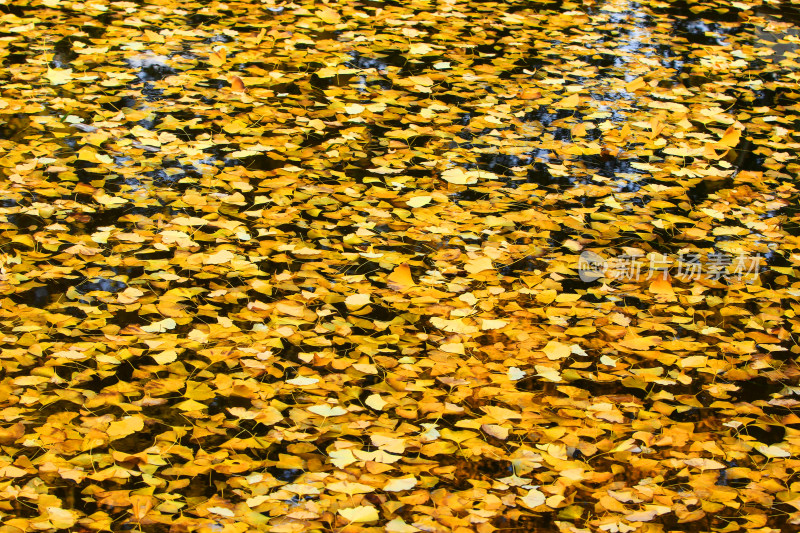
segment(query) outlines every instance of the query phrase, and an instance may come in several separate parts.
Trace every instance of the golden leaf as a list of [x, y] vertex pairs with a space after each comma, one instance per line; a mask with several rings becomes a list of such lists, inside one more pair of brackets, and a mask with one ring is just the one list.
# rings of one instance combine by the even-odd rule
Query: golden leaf
[[410, 267], [406, 264], [402, 264], [395, 268], [394, 271], [387, 276], [387, 281], [390, 282], [389, 287], [402, 291], [412, 287], [415, 285], [411, 275]]
[[481, 330], [489, 330], [500, 329], [508, 325], [507, 321], [495, 319], [482, 319], [481, 324]]
[[220, 67], [225, 64], [227, 55], [226, 49], [220, 49], [209, 54], [209, 62], [212, 66], [216, 67]]
[[432, 196], [422, 195], [420, 196], [416, 196], [410, 199], [406, 202], [409, 207], [416, 208], [426, 205], [432, 201]]
[[231, 91], [242, 93], [246, 91], [246, 87], [242, 79], [238, 76], [233, 75], [230, 79], [231, 87]]
[[61, 85], [72, 82], [72, 69], [54, 69], [48, 68], [47, 74], [46, 76], [51, 85]]
[[326, 489], [333, 492], [341, 492], [349, 495], [370, 493], [375, 491], [375, 487], [359, 483], [346, 481], [340, 481], [326, 485]]
[[348, 308], [352, 309], [356, 309], [368, 304], [371, 300], [370, 294], [353, 294], [345, 297], [345, 303]]
[[379, 394], [372, 394], [365, 400], [365, 404], [372, 408], [381, 411], [388, 403], [382, 399]]
[[397, 492], [411, 490], [417, 485], [418, 481], [413, 475], [409, 477], [392, 479], [384, 485], [383, 490], [387, 492]]
[[144, 419], [140, 416], [134, 415], [125, 417], [120, 420], [111, 422], [107, 430], [110, 440], [114, 440], [125, 437], [142, 430], [144, 427]]
[[555, 107], [564, 109], [573, 108], [577, 107], [580, 103], [580, 96], [576, 93], [575, 93], [553, 104]]
[[650, 292], [656, 294], [674, 294], [674, 291], [672, 285], [669, 280], [661, 278], [657, 278], [650, 284], [649, 289]]
[[346, 414], [347, 410], [338, 405], [334, 406], [327, 404], [322, 404], [306, 408], [307, 410], [315, 414], [325, 417], [331, 417], [340, 416]]
[[428, 54], [434, 50], [430, 45], [423, 43], [412, 43], [409, 48], [409, 54], [414, 55], [424, 55]]
[[359, 506], [355, 507], [338, 509], [338, 513], [347, 520], [352, 523], [373, 522], [379, 520], [380, 516], [377, 509], [372, 506]]
[[442, 179], [450, 183], [462, 185], [472, 184], [477, 183], [477, 177], [474, 175], [469, 173], [462, 168], [456, 167], [445, 170], [441, 175]]
[[466, 263], [464, 267], [466, 271], [473, 274], [481, 272], [486, 270], [490, 270], [494, 269], [493, 263], [490, 258], [484, 256], [471, 259]]
[[562, 359], [568, 357], [571, 353], [571, 349], [568, 345], [561, 343], [557, 341], [550, 341], [542, 350], [548, 358], [548, 359], [553, 360]]
[[328, 24], [335, 24], [340, 22], [341, 18], [340, 14], [335, 10], [331, 8], [327, 7], [323, 7], [316, 10], [315, 14], [319, 19]]
[[630, 81], [625, 85], [625, 90], [629, 92], [634, 92], [639, 89], [646, 87], [647, 85], [642, 78], [637, 78]]
[[78, 519], [78, 515], [74, 511], [58, 508], [60, 507], [47, 507], [46, 510], [47, 514], [47, 518], [54, 528], [59, 529], [67, 529], [72, 528]]

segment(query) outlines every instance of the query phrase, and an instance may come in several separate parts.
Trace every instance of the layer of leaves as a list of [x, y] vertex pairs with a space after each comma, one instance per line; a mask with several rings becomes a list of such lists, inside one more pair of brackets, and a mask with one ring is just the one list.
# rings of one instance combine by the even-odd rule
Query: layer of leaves
[[[793, 6], [760, 2], [481, 2], [165, 2], [17, 0], [0, 4], [0, 253], [0, 531], [377, 531], [717, 531], [786, 530], [800, 523], [797, 341], [798, 284], [797, 35]], [[649, 261], [686, 253], [761, 256], [765, 262], [753, 283], [716, 279], [579, 279], [578, 255], [587, 250], [609, 257], [627, 254]]]

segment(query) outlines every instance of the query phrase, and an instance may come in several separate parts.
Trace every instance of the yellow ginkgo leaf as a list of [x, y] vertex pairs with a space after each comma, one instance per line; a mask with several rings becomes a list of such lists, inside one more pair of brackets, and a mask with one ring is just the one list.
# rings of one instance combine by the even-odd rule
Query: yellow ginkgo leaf
[[211, 265], [222, 264], [229, 262], [235, 257], [235, 254], [229, 250], [221, 250], [217, 252], [208, 256], [203, 259], [203, 264]]
[[107, 430], [107, 434], [111, 440], [122, 438], [142, 430], [144, 427], [144, 419], [140, 416], [134, 415], [125, 417], [123, 419], [111, 422]]
[[410, 267], [406, 264], [402, 264], [395, 268], [394, 271], [387, 276], [387, 281], [391, 283], [388, 285], [396, 290], [405, 290], [416, 285], [411, 275]]
[[629, 92], [634, 92], [639, 89], [643, 88], [647, 86], [646, 82], [641, 78], [637, 78], [630, 81], [625, 85], [625, 90]]
[[315, 14], [319, 19], [328, 24], [335, 24], [341, 21], [341, 15], [335, 10], [331, 8], [327, 7], [323, 7], [316, 10]]
[[352, 523], [373, 522], [379, 520], [380, 517], [377, 509], [372, 506], [358, 506], [356, 507], [339, 509], [338, 513], [347, 520]]
[[141, 327], [142, 331], [149, 333], [162, 333], [174, 329], [177, 325], [174, 319], [170, 318], [166, 318], [166, 319]]
[[462, 185], [465, 185], [477, 183], [477, 177], [470, 174], [462, 168], [456, 167], [445, 170], [441, 175], [442, 179], [450, 183]]
[[375, 487], [356, 482], [342, 481], [332, 483], [326, 486], [326, 489], [330, 491], [344, 493], [349, 495], [370, 493], [375, 491]]
[[224, 507], [214, 506], [216, 507], [209, 507], [207, 510], [211, 513], [225, 517], [232, 518], [236, 515], [232, 510]]
[[336, 450], [329, 452], [330, 462], [338, 468], [343, 468], [353, 463], [358, 461], [358, 460], [350, 449], [345, 449], [341, 450]]
[[62, 85], [71, 82], [73, 78], [72, 77], [73, 69], [48, 69], [46, 76], [49, 81], [51, 85]]
[[548, 358], [548, 359], [553, 360], [562, 359], [567, 357], [571, 354], [571, 350], [569, 346], [565, 344], [561, 343], [557, 341], [550, 341], [542, 350]]
[[736, 129], [734, 125], [728, 127], [723, 136], [718, 143], [719, 146], [729, 148], [733, 148], [737, 146], [740, 140], [741, 136], [741, 130]]
[[435, 50], [431, 46], [425, 43], [412, 43], [409, 48], [409, 54], [414, 55], [425, 55]]
[[508, 378], [512, 381], [516, 381], [521, 379], [526, 376], [526, 372], [516, 367], [511, 366], [507, 372]]
[[345, 303], [348, 308], [353, 309], [359, 308], [370, 303], [371, 299], [370, 294], [353, 294], [345, 297]]
[[416, 208], [426, 205], [431, 202], [432, 196], [423, 195], [421, 196], [416, 196], [408, 200], [406, 203], [409, 207]]
[[340, 406], [334, 406], [327, 404], [321, 404], [306, 408], [311, 412], [318, 415], [325, 417], [331, 417], [343, 415], [347, 413], [347, 410]]
[[508, 325], [508, 322], [503, 320], [486, 319], [482, 319], [481, 324], [481, 330], [488, 330], [499, 329], [504, 327]]
[[545, 503], [546, 498], [543, 492], [536, 488], [531, 488], [528, 492], [524, 497], [520, 497], [519, 499], [527, 508], [533, 509]]
[[769, 445], [759, 444], [755, 446], [756, 450], [768, 458], [786, 458], [791, 457], [792, 454], [787, 451], [783, 448], [776, 445]]
[[385, 527], [385, 531], [389, 533], [415, 533], [422, 530], [414, 526], [408, 524], [401, 518], [396, 518], [386, 523]]
[[372, 394], [365, 400], [365, 404], [372, 408], [380, 411], [386, 406], [388, 402], [384, 401], [379, 394]]
[[580, 103], [580, 99], [579, 94], [575, 93], [553, 104], [557, 108], [565, 109], [569, 108], [573, 108], [577, 107]]
[[212, 66], [216, 67], [220, 67], [225, 64], [227, 55], [226, 50], [221, 49], [211, 53], [209, 56], [209, 62]]
[[537, 375], [549, 381], [556, 382], [562, 381], [562, 378], [558, 370], [552, 367], [541, 365], [534, 365], [535, 370], [537, 371]]
[[389, 492], [397, 492], [409, 490], [413, 489], [417, 485], [418, 481], [414, 476], [409, 477], [393, 479], [384, 485], [383, 490]]
[[72, 528], [78, 519], [77, 513], [73, 511], [59, 508], [60, 507], [46, 507], [47, 514], [47, 518], [54, 528], [59, 529], [67, 529]]
[[484, 256], [472, 259], [471, 259], [466, 263], [464, 267], [466, 271], [473, 274], [488, 270], [494, 269], [494, 266], [490, 258]]
[[366, 108], [360, 104], [354, 103], [355, 104], [346, 105], [345, 110], [348, 114], [355, 115], [362, 113]]

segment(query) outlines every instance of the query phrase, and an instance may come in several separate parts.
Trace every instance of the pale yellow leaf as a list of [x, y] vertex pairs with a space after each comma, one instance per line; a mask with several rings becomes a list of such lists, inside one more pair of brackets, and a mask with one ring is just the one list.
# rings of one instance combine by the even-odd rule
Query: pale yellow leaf
[[343, 468], [357, 461], [358, 460], [350, 449], [344, 449], [342, 450], [335, 450], [330, 452], [329, 455], [331, 459], [331, 463], [338, 468]]
[[355, 482], [343, 481], [328, 484], [326, 487], [329, 491], [343, 493], [351, 495], [358, 494], [363, 494], [373, 492], [375, 491], [375, 487]]
[[421, 196], [417, 196], [410, 199], [405, 203], [412, 208], [417, 208], [426, 205], [432, 201], [432, 196], [423, 195]]
[[504, 440], [508, 437], [509, 433], [509, 429], [495, 424], [482, 424], [481, 429], [487, 434], [500, 440]]
[[507, 373], [508, 377], [511, 381], [515, 381], [521, 379], [526, 376], [526, 372], [516, 367], [510, 367]]
[[410, 490], [414, 488], [417, 485], [418, 481], [415, 477], [411, 476], [412, 477], [394, 479], [390, 480], [383, 488], [384, 491], [392, 492], [396, 492]]
[[332, 406], [328, 404], [321, 404], [306, 408], [311, 412], [318, 415], [325, 417], [339, 416], [347, 413], [347, 410], [339, 406]]
[[386, 532], [391, 533], [415, 533], [421, 530], [414, 526], [408, 524], [401, 518], [396, 518], [386, 523], [384, 528]]
[[769, 458], [786, 458], [791, 457], [791, 453], [780, 447], [776, 445], [768, 445], [760, 444], [755, 446], [756, 450], [764, 455]]
[[379, 520], [379, 514], [377, 509], [372, 506], [356, 506], [358, 507], [339, 509], [338, 513], [352, 523], [373, 522]]
[[353, 294], [346, 297], [345, 302], [346, 306], [351, 309], [359, 308], [369, 303], [371, 298], [369, 294]]
[[532, 488], [525, 496], [519, 498], [522, 503], [528, 508], [533, 509], [545, 503], [546, 499], [545, 495], [541, 491], [536, 488]]
[[482, 319], [482, 323], [481, 328], [483, 330], [490, 330], [499, 329], [505, 327], [509, 322], [502, 320]]
[[221, 250], [217, 252], [208, 256], [203, 259], [203, 264], [209, 265], [221, 264], [229, 262], [235, 257], [235, 254], [229, 250]]
[[160, 352], [152, 355], [153, 358], [157, 363], [162, 365], [170, 363], [177, 359], [177, 353], [173, 350], [165, 350], [167, 351]]
[[78, 515], [74, 511], [62, 509], [57, 507], [47, 507], [46, 509], [48, 517], [47, 518], [55, 529], [67, 529], [72, 528], [77, 521]]
[[341, 16], [338, 11], [326, 6], [316, 10], [315, 15], [324, 22], [328, 24], [335, 24], [341, 21]]
[[47, 79], [49, 80], [51, 85], [60, 85], [68, 83], [72, 81], [72, 69], [51, 69], [49, 68], [46, 75]]
[[304, 386], [311, 385], [315, 384], [319, 382], [319, 378], [313, 377], [302, 376], [286, 380], [286, 383], [289, 384], [299, 386]]
[[477, 177], [469, 174], [462, 168], [456, 167], [445, 170], [441, 175], [442, 179], [450, 183], [464, 185], [473, 184], [477, 182]]
[[372, 394], [365, 400], [365, 404], [372, 408], [380, 411], [386, 406], [388, 402], [384, 401], [379, 394]]
[[536, 372], [537, 370], [537, 375], [549, 381], [558, 382], [563, 381], [558, 370], [552, 367], [541, 365], [534, 365]]
[[156, 322], [146, 326], [141, 327], [142, 330], [148, 333], [162, 333], [174, 329], [177, 325], [174, 319], [168, 318], [163, 320]]
[[409, 48], [409, 54], [414, 55], [424, 55], [429, 53], [433, 51], [433, 48], [427, 44], [423, 43], [412, 43]]
[[450, 353], [463, 355], [465, 352], [463, 343], [445, 343], [440, 346], [440, 349], [445, 352]]
[[345, 106], [345, 110], [348, 114], [355, 115], [362, 113], [365, 109], [365, 107], [359, 104], [355, 103]]
[[231, 518], [235, 517], [235, 513], [231, 510], [227, 508], [221, 507], [209, 507], [208, 510], [211, 513], [216, 514], [220, 516]]

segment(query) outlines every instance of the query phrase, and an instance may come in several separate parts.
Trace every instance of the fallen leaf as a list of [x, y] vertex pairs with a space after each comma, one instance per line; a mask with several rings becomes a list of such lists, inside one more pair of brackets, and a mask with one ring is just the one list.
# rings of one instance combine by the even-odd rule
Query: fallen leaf
[[474, 184], [478, 181], [476, 176], [471, 174], [459, 167], [456, 167], [445, 170], [441, 175], [442, 179], [450, 183], [462, 185]]
[[46, 76], [51, 85], [61, 85], [69, 83], [73, 80], [73, 69], [56, 69], [48, 68]]
[[380, 516], [376, 508], [371, 506], [356, 506], [358, 507], [346, 508], [342, 508], [338, 510], [339, 514], [351, 523], [356, 523], [373, 522], [379, 520]]
[[526, 506], [531, 509], [534, 509], [544, 504], [546, 499], [545, 495], [541, 491], [536, 488], [531, 488], [525, 496], [517, 498]]
[[371, 300], [370, 294], [353, 294], [345, 297], [345, 303], [349, 309], [356, 309], [368, 304]]
[[119, 420], [111, 422], [107, 430], [107, 434], [111, 440], [123, 438], [142, 430], [144, 427], [144, 419], [136, 414], [132, 416], [127, 416]]
[[328, 404], [322, 404], [306, 408], [311, 412], [318, 415], [325, 417], [331, 417], [340, 416], [346, 414], [348, 411], [340, 406], [332, 406]]
[[432, 196], [423, 195], [419, 196], [416, 196], [410, 199], [406, 202], [409, 207], [416, 208], [421, 207], [426, 205], [432, 201]]
[[466, 271], [473, 274], [485, 271], [494, 269], [494, 266], [490, 258], [486, 257], [479, 257], [477, 258], [471, 259], [466, 263], [464, 267]]
[[418, 484], [418, 480], [412, 476], [411, 477], [391, 479], [389, 482], [384, 485], [383, 490], [387, 492], [394, 492], [407, 491], [412, 489]]
[[387, 281], [390, 282], [390, 286], [396, 290], [406, 290], [414, 286], [415, 284], [412, 278], [410, 267], [406, 264], [402, 264], [395, 268], [387, 277]]

